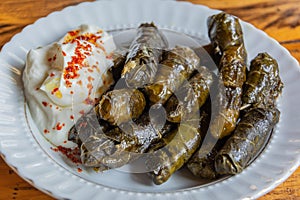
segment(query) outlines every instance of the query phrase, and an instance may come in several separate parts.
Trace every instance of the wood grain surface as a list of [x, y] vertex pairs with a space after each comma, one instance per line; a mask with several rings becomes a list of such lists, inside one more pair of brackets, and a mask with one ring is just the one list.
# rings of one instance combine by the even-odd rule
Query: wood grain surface
[[[300, 62], [300, 0], [249, 0], [245, 1], [241, 0], [189, 0], [194, 3], [206, 5], [212, 8], [220, 9], [237, 16], [243, 20], [248, 22], [263, 30], [278, 41], [291, 52], [291, 54]], [[83, 0], [1, 0], [0, 7], [0, 48], [16, 34], [20, 32], [24, 27], [40, 18], [45, 16], [54, 11], [58, 11], [68, 6], [79, 4]], [[22, 179], [0, 158], [0, 200], [15, 199], [48, 200], [52, 198], [39, 191]], [[272, 191], [258, 199], [260, 200], [300, 200], [300, 167], [288, 179]]]

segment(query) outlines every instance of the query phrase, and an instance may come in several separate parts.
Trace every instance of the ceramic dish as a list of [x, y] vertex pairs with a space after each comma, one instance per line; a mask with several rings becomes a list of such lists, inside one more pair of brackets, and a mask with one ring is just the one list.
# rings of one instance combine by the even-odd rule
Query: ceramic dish
[[285, 85], [282, 96], [277, 103], [281, 113], [281, 118], [267, 146], [258, 158], [240, 174], [208, 184], [204, 181], [194, 179], [183, 170], [178, 172], [165, 184], [158, 186], [150, 184], [145, 174], [137, 174], [129, 173], [123, 170], [112, 170], [102, 173], [98, 173], [86, 171], [80, 173], [60, 156], [50, 149], [51, 145], [44, 139], [35, 126], [26, 106], [21, 78], [27, 52], [31, 49], [48, 44], [57, 40], [67, 32], [81, 24], [94, 24], [115, 34], [122, 30], [137, 27], [140, 23], [153, 21], [160, 28], [166, 29], [191, 36], [202, 44], [208, 43], [206, 20], [208, 16], [221, 12], [202, 6], [184, 2], [151, 0], [139, 1], [135, 0], [123, 1], [103, 1], [84, 3], [51, 14], [26, 27], [22, 32], [14, 36], [11, 41], [4, 46], [0, 55], [0, 152], [5, 161], [23, 178], [42, 191], [56, 198], [65, 199], [151, 199], [159, 198], [170, 199], [255, 199], [271, 190], [283, 181], [294, 171], [298, 168], [300, 160], [300, 136], [298, 132], [300, 128], [300, 114], [295, 110], [300, 110], [300, 74], [298, 62], [291, 56], [289, 52], [264, 33], [251, 25], [241, 21], [249, 60], [255, 57], [257, 53], [266, 51], [277, 60], [280, 66], [281, 77]]

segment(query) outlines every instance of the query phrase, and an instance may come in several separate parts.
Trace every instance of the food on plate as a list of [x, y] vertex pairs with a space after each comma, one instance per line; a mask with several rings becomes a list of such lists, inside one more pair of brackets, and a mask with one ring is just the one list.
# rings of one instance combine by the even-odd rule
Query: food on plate
[[129, 87], [133, 87], [137, 88], [152, 83], [156, 74], [159, 62], [161, 58], [162, 54], [162, 49], [167, 48], [167, 42], [164, 35], [158, 29], [153, 23], [143, 23], [138, 27], [136, 36], [130, 46], [129, 51], [127, 55], [126, 62], [121, 75]]
[[67, 136], [68, 131], [73, 125], [75, 120], [85, 112], [90, 110], [96, 99], [100, 97], [104, 91], [108, 89], [113, 82], [112, 77], [106, 72], [113, 63], [111, 59], [111, 54], [116, 48], [112, 35], [97, 27], [87, 25], [83, 25], [69, 32], [57, 42], [30, 51], [27, 56], [26, 65], [23, 75], [23, 79], [25, 94], [32, 117], [36, 124], [39, 130], [43, 133], [44, 137], [56, 146], [75, 147], [75, 143], [68, 141]]
[[170, 177], [170, 176], [184, 165], [196, 150], [199, 145], [201, 141], [201, 136], [199, 130], [192, 125], [188, 124], [181, 124], [177, 129], [172, 131], [176, 131], [175, 135], [171, 141], [167, 145], [160, 149], [149, 155], [148, 159], [146, 161], [146, 165], [149, 170], [152, 170], [151, 175], [155, 184], [161, 184], [167, 181]]
[[[194, 176], [209, 179], [216, 179], [222, 176], [239, 173], [249, 165], [263, 149], [280, 117], [280, 113], [276, 106], [276, 100], [282, 91], [283, 85], [279, 75], [279, 65], [268, 53], [259, 53], [251, 62], [250, 69], [247, 73], [247, 53], [244, 45], [242, 28], [237, 17], [222, 12], [208, 18], [208, 33], [211, 43], [202, 48], [183, 46], [168, 47], [165, 37], [154, 23], [144, 23], [139, 26], [129, 49], [116, 46], [111, 35], [96, 27], [83, 25], [67, 34], [59, 41], [29, 52], [23, 77], [26, 98], [32, 115], [39, 129], [52, 144], [67, 149], [80, 157], [80, 163], [83, 167], [96, 169], [102, 171], [121, 167], [138, 159], [144, 160], [145, 172], [150, 174], [155, 184], [163, 184], [178, 170], [187, 167]], [[216, 73], [213, 68], [216, 63], [219, 66]], [[206, 60], [205, 55], [212, 56]]]
[[167, 120], [174, 123], [180, 123], [184, 114], [187, 118], [189, 114], [199, 111], [196, 107], [201, 108], [206, 101], [209, 96], [210, 92], [210, 88], [213, 82], [213, 78], [212, 73], [206, 67], [202, 66], [197, 70], [197, 73], [188, 80], [189, 81], [184, 83], [178, 88], [178, 92], [175, 94], [173, 94], [166, 104]]
[[279, 69], [277, 61], [268, 54], [266, 53], [259, 53], [251, 62], [250, 69], [247, 75], [247, 79], [244, 85], [242, 98], [243, 102], [243, 108], [250, 106], [259, 107], [264, 107], [270, 105], [274, 105], [277, 98], [281, 93], [283, 86], [283, 84], [279, 76]]
[[240, 108], [242, 104], [242, 87], [246, 79], [246, 69], [247, 55], [243, 40], [243, 35], [242, 28], [239, 22], [238, 18], [223, 12], [209, 17], [208, 22], [209, 36], [214, 49], [214, 52], [220, 56], [219, 71], [219, 88], [220, 90], [216, 99], [215, 103], [218, 107], [217, 111], [214, 115], [214, 118], [211, 125], [210, 130], [213, 136], [217, 138], [222, 138], [231, 134], [235, 127], [238, 120]]
[[164, 55], [153, 83], [145, 87], [145, 91], [151, 103], [155, 103], [164, 104], [172, 95], [179, 87], [183, 82], [189, 79], [192, 74], [197, 68], [199, 64], [200, 60], [199, 58], [192, 49], [188, 47], [177, 46], [169, 51], [165, 51]]
[[162, 127], [156, 127], [151, 121], [148, 115], [144, 114], [138, 119], [134, 121], [129, 121], [118, 126], [110, 126], [106, 121], [99, 119], [99, 114], [97, 114], [99, 110], [99, 103], [95, 108], [81, 117], [69, 132], [69, 140], [71, 140], [79, 145], [81, 150], [81, 156], [82, 164], [87, 167], [97, 167], [100, 172], [108, 169], [120, 167], [132, 161], [143, 153], [147, 151], [153, 146], [161, 140], [163, 136], [170, 132], [176, 126], [169, 123], [167, 123]]
[[99, 108], [98, 112], [101, 118], [102, 119], [107, 121], [114, 125], [119, 125], [130, 120], [138, 118], [143, 112], [146, 105], [146, 101], [143, 93], [136, 89], [122, 88], [124, 89], [118, 89], [112, 90], [104, 94], [101, 98], [99, 102], [98, 108]]
[[216, 172], [214, 164], [215, 158], [218, 153], [220, 149], [224, 144], [225, 139], [224, 138], [217, 141], [216, 140], [215, 138], [211, 137], [210, 138], [210, 134], [207, 135], [209, 135], [200, 147], [194, 154], [187, 164], [188, 169], [192, 172], [193, 175], [206, 179], [215, 179], [220, 175]]
[[231, 137], [227, 140], [225, 144], [220, 150], [217, 155], [215, 159], [215, 169], [218, 174], [233, 174], [240, 173], [257, 155], [265, 145], [274, 127], [279, 121], [280, 113], [278, 109], [273, 107], [269, 107], [265, 108], [253, 108], [249, 111], [242, 117], [235, 130]]

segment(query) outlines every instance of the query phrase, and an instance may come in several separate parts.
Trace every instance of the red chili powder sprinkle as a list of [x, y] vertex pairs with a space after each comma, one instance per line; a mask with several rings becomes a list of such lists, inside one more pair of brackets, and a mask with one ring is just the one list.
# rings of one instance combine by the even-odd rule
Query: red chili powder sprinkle
[[72, 91], [70, 91], [70, 94], [73, 95], [75, 93]]
[[71, 120], [74, 120], [74, 116], [72, 114], [70, 117]]
[[49, 130], [45, 129], [44, 130], [44, 134], [50, 133], [49, 132]]
[[76, 82], [78, 83], [77, 84], [81, 86], [82, 86], [82, 81], [80, 80]]
[[51, 93], [52, 95], [60, 89], [58, 88], [57, 87], [53, 89]]
[[62, 142], [65, 144], [68, 142], [66, 140]]
[[94, 105], [95, 104], [94, 100], [89, 97], [87, 97], [84, 101], [85, 104], [90, 105]]
[[89, 76], [88, 77], [88, 82], [91, 82], [95, 80], [93, 77]]
[[82, 110], [78, 112], [80, 113], [78, 114], [84, 115], [85, 114], [84, 110]]
[[66, 56], [67, 55], [63, 50], [62, 52], [63, 56]]
[[52, 72], [49, 76], [51, 77], [55, 76], [55, 73]]
[[81, 173], [83, 170], [81, 168], [77, 168], [78, 173]]
[[58, 122], [55, 127], [56, 130], [60, 130], [66, 125], [64, 123], [60, 124], [62, 123]]
[[89, 84], [88, 82], [87, 87], [90, 91], [93, 87], [94, 86], [90, 83]]
[[73, 149], [72, 148], [68, 148], [61, 146], [56, 147], [58, 148], [53, 148], [51, 147], [52, 150], [56, 152], [60, 152], [64, 155], [74, 163], [76, 164], [80, 164], [82, 163], [80, 157], [80, 149], [77, 147]]
[[44, 101], [42, 102], [43, 106], [47, 107], [48, 105], [48, 103]]

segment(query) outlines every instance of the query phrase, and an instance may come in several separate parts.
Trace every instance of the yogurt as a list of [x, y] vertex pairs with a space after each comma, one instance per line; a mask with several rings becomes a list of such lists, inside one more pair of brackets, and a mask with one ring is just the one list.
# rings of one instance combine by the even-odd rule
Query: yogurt
[[82, 25], [78, 28], [69, 32], [57, 42], [29, 51], [27, 57], [25, 69], [23, 73], [23, 80], [26, 98], [32, 117], [41, 133], [54, 145], [68, 147], [75, 147], [76, 144], [68, 140], [68, 131], [74, 124], [79, 117], [92, 108], [95, 102], [109, 87], [114, 81], [107, 71], [113, 64], [111, 57], [112, 52], [116, 49], [112, 36], [103, 30], [97, 27], [88, 25]]

